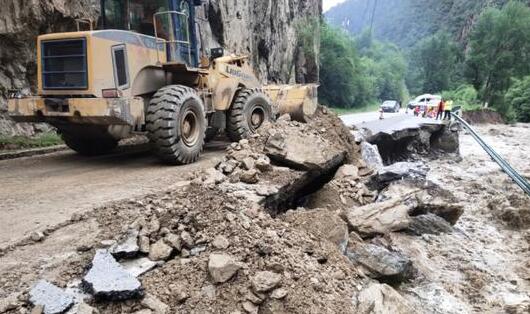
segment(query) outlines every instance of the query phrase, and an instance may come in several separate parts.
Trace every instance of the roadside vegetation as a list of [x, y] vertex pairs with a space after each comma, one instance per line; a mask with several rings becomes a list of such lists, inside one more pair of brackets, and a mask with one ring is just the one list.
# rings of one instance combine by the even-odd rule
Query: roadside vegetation
[[401, 48], [393, 43], [376, 40], [369, 29], [353, 35], [339, 28], [329, 25], [325, 22], [321, 22], [321, 53], [320, 57], [321, 77], [320, 102], [331, 107], [361, 110], [374, 103], [386, 100], [400, 100], [405, 105], [413, 96], [425, 93], [440, 94], [455, 101], [456, 105], [462, 106], [466, 110], [473, 110], [487, 107], [499, 112], [509, 121], [530, 121], [530, 9], [527, 3], [513, 0], [500, 7], [488, 7], [477, 17], [467, 36], [466, 41], [456, 41], [458, 36], [449, 29], [442, 26], [435, 32], [422, 38], [409, 47]]
[[48, 132], [37, 135], [33, 137], [17, 136], [0, 136], [0, 151], [5, 151], [22, 149], [37, 148], [53, 146], [63, 144], [61, 137], [57, 134], [53, 132]]

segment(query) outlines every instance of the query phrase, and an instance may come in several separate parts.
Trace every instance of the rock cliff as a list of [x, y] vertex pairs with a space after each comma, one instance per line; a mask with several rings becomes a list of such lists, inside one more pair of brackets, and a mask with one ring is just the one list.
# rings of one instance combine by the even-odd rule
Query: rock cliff
[[[318, 44], [313, 47], [315, 57], [311, 58], [306, 57], [297, 40], [297, 27], [303, 26], [304, 19], [311, 17], [319, 17], [322, 10], [321, 0], [207, 0], [197, 14], [208, 21], [201, 24], [208, 46], [222, 46], [229, 52], [250, 55], [256, 73], [264, 83], [313, 82], [318, 81]], [[36, 130], [30, 125], [16, 125], [5, 117], [6, 97], [10, 89], [25, 89], [29, 92], [34, 90], [36, 79], [36, 55], [35, 40], [37, 35], [46, 33], [75, 30], [75, 18], [84, 17], [97, 17], [99, 0], [4, 0], [0, 9], [0, 134], [32, 134]]]

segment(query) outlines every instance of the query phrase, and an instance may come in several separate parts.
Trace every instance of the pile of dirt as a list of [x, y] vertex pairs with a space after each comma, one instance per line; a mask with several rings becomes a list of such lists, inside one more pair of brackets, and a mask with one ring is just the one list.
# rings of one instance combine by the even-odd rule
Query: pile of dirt
[[464, 120], [471, 124], [504, 124], [505, 122], [501, 115], [496, 111], [485, 109], [481, 110], [464, 111], [462, 115]]
[[[429, 179], [423, 167], [410, 175], [416, 163], [402, 163], [392, 169], [385, 167], [377, 171], [370, 169], [360, 157], [360, 148], [338, 117], [321, 107], [317, 115], [306, 123], [291, 121], [286, 115], [252, 137], [229, 146], [224, 159], [215, 167], [191, 175], [168, 190], [133, 200], [117, 202], [73, 218], [70, 226], [63, 227], [88, 231], [76, 244], [75, 252], [64, 253], [61, 262], [55, 261], [52, 267], [14, 267], [0, 274], [0, 313], [38, 313], [39, 296], [48, 293], [61, 296], [73, 313], [257, 313], [413, 313], [432, 310], [458, 297], [455, 310], [468, 309], [456, 306], [474, 297], [483, 301], [478, 294], [486, 270], [473, 267], [467, 251], [459, 246], [461, 242], [476, 245], [475, 241], [459, 231], [462, 216], [466, 227], [470, 223], [464, 209], [462, 191], [448, 191]], [[109, 269], [119, 272], [128, 285], [117, 280], [105, 287], [105, 272]], [[29, 243], [25, 248], [30, 251], [54, 236], [52, 232], [35, 239], [35, 247]], [[446, 284], [454, 279], [451, 275], [459, 277], [458, 293], [454, 297]], [[368, 188], [371, 180], [385, 181], [375, 190]], [[444, 174], [450, 172], [452, 160], [445, 160]], [[35, 291], [35, 282], [51, 290]], [[444, 250], [445, 246], [459, 248], [454, 253]], [[457, 268], [459, 259], [466, 260], [465, 267]], [[524, 201], [513, 198], [510, 204], [515, 206]], [[442, 292], [442, 297], [427, 298]]]

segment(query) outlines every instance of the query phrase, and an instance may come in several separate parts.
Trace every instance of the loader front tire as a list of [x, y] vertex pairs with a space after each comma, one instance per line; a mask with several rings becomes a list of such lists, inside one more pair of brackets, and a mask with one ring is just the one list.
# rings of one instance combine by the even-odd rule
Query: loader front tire
[[69, 135], [63, 133], [61, 137], [67, 146], [81, 155], [86, 156], [94, 156], [103, 155], [112, 152], [117, 146], [119, 142], [114, 139], [110, 138], [82, 138]]
[[227, 130], [228, 136], [232, 141], [237, 142], [248, 137], [256, 132], [261, 126], [272, 119], [272, 110], [270, 98], [259, 89], [242, 89], [237, 94], [231, 108], [228, 113]]
[[193, 163], [197, 161], [203, 149], [205, 141], [205, 133], [207, 124], [202, 101], [193, 89], [182, 85], [171, 85], [161, 89], [155, 94], [150, 102], [147, 113], [146, 120], [148, 135], [155, 153], [162, 161], [172, 164], [180, 165]]

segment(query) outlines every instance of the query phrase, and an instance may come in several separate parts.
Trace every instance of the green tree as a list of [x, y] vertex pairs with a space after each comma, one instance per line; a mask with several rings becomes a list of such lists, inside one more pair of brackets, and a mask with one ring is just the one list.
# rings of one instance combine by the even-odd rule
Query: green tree
[[480, 17], [472, 31], [470, 39], [470, 49], [467, 60], [466, 77], [472, 83], [479, 93], [480, 98], [484, 103], [488, 103], [505, 116], [509, 115], [510, 106], [504, 103], [504, 96], [513, 82], [512, 78], [519, 78], [530, 73], [530, 7], [518, 1], [511, 1], [501, 9], [493, 8], [487, 9]]
[[436, 93], [453, 88], [457, 74], [458, 65], [461, 59], [458, 47], [448, 34], [442, 32], [419, 41], [411, 50], [409, 58], [409, 65], [407, 77], [407, 85], [412, 92], [416, 94], [429, 93]]
[[518, 121], [525, 122], [530, 122], [530, 76], [527, 76], [522, 79], [518, 80], [514, 80], [514, 84], [512, 86], [508, 91], [506, 95], [506, 105], [510, 107], [513, 111], [514, 116], [509, 118], [513, 118]]
[[353, 39], [347, 34], [341, 30], [322, 23], [321, 30], [320, 73], [319, 101], [325, 105], [334, 107], [347, 108], [360, 107], [369, 102], [370, 95], [367, 90], [367, 85], [364, 80], [361, 60], [357, 52]]

